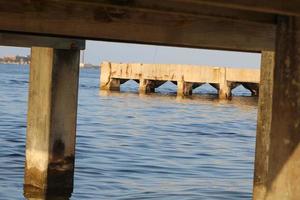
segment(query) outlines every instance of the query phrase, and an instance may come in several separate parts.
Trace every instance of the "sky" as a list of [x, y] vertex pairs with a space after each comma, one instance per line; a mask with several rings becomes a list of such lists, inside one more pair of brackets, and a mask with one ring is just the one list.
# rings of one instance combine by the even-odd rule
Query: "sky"
[[[149, 45], [134, 44], [110, 42], [91, 41], [87, 41], [85, 53], [85, 62], [98, 65], [103, 61], [120, 62], [156, 63], [167, 64], [182, 64], [205, 65], [247, 68], [260, 68], [260, 54], [228, 51], [222, 51], [199, 49], [186, 48], [172, 47]], [[11, 55], [26, 55], [30, 54], [30, 49], [26, 48], [10, 47], [6, 47], [0, 46], [0, 57]]]

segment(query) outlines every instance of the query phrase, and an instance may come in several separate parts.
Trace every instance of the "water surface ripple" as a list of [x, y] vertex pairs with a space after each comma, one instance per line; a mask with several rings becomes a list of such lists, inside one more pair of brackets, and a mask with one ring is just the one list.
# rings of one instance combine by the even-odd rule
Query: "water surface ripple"
[[[122, 200], [142, 199], [187, 200], [210, 199], [220, 200], [245, 199], [251, 199], [257, 105], [257, 99], [250, 97], [234, 97], [233, 101], [220, 101], [213, 95], [199, 95], [199, 93], [217, 92], [207, 85], [194, 92], [198, 93], [191, 98], [181, 99], [175, 97], [176, 87], [170, 82], [158, 89], [158, 94], [150, 95], [137, 95], [137, 84], [129, 82], [122, 86], [122, 93], [99, 94], [98, 88], [99, 69], [85, 69], [80, 71], [80, 83], [77, 134], [75, 180], [74, 190], [71, 199], [109, 199]], [[0, 65], [0, 184], [0, 199], [23, 199], [23, 178], [25, 143], [28, 82], [28, 67], [8, 65]], [[247, 91], [236, 89], [235, 94], [240, 95], [250, 95]]]

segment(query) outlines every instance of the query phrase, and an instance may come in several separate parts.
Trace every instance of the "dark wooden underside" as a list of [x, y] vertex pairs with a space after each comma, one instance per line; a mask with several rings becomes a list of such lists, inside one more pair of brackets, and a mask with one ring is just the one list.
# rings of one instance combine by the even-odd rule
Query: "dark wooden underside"
[[219, 49], [256, 52], [264, 50], [274, 50], [276, 16], [272, 13], [266, 13], [253, 11], [252, 6], [250, 11], [225, 7], [210, 5], [205, 1], [187, 0], [166, 0], [162, 1], [142, 0], [120, 0], [116, 1], [100, 0], [63, 0], [59, 1], [51, 0], [44, 1], [36, 0], [18, 0], [14, 1], [8, 0], [2, 0], [0, 3], [0, 30], [11, 33], [34, 34], [59, 37], [70, 37], [82, 39], [87, 39], [152, 44], [174, 46], [180, 46], [200, 48]]

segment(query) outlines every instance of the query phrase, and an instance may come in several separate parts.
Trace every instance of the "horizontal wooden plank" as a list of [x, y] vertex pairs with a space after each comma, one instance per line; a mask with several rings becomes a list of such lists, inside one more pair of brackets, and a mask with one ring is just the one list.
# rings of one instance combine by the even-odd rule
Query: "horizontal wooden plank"
[[49, 36], [70, 37], [86, 39], [127, 42], [188, 47], [218, 49], [258, 52], [265, 50], [274, 50], [275, 26], [271, 21], [265, 21], [258, 19], [251, 19], [256, 15], [249, 15], [249, 20], [238, 18], [238, 15], [234, 17], [221, 16], [209, 14], [205, 15], [200, 14], [195, 11], [191, 12], [187, 12], [189, 7], [177, 13], [176, 10], [167, 11], [161, 8], [156, 10], [148, 5], [144, 6], [131, 6], [131, 4], [108, 4], [112, 1], [90, 1], [57, 1], [53, 0], [43, 1], [34, 0], [30, 1], [25, 0], [11, 1], [1, 0], [0, 5], [0, 30], [5, 31], [22, 33], [39, 34]]
[[275, 23], [276, 15], [267, 14], [265, 13], [242, 10], [206, 5], [200, 2], [200, 3], [196, 0], [166, 0], [162, 1], [144, 0], [125, 0], [121, 1], [101, 0], [63, 0], [66, 1], [75, 1], [82, 4], [97, 5], [101, 4], [117, 8], [125, 8], [137, 10], [137, 9], [150, 10], [154, 10], [157, 12], [164, 12], [180, 14], [202, 15], [227, 18], [228, 19], [237, 19], [247, 21], [270, 23]]
[[30, 35], [12, 33], [8, 33], [0, 32], [0, 45], [5, 46], [12, 46], [29, 47], [29, 48], [34, 46], [39, 47], [49, 47], [59, 49], [77, 49], [81, 50], [85, 49], [85, 40], [81, 40], [69, 38], [49, 37], [46, 36]]
[[263, 12], [278, 14], [300, 16], [300, 1], [298, 0], [178, 0], [181, 1], [206, 4], [207, 5], [211, 5], [224, 7], [238, 9], [249, 10]]

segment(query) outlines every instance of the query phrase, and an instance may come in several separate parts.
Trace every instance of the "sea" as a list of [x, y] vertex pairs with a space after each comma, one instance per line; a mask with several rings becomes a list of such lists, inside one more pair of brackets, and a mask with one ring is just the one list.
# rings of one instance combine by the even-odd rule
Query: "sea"
[[[142, 199], [173, 200], [228, 200], [251, 199], [252, 194], [257, 108], [258, 98], [250, 96], [250, 92], [240, 86], [233, 91], [234, 96], [231, 101], [217, 99], [217, 90], [207, 84], [194, 90], [192, 97], [180, 98], [176, 97], [176, 85], [168, 82], [158, 88], [154, 94], [146, 95], [138, 95], [138, 84], [133, 81], [129, 81], [122, 85], [120, 92], [111, 93], [99, 92], [99, 68], [80, 69], [80, 75], [75, 166], [74, 187], [71, 197], [49, 198], [45, 197], [40, 199], [80, 200], [89, 199], [133, 200]], [[6, 65], [0, 64], [0, 200], [27, 199], [23, 195], [23, 185], [26, 131], [26, 123], [29, 77], [29, 67], [25, 65]]]

